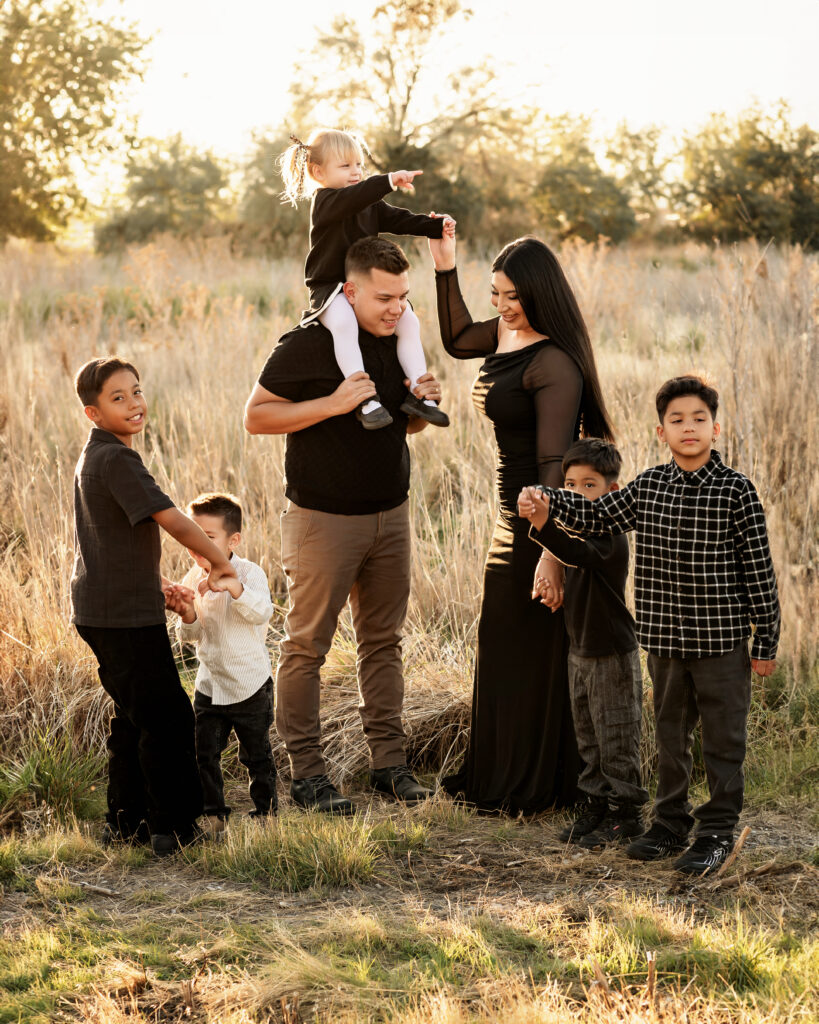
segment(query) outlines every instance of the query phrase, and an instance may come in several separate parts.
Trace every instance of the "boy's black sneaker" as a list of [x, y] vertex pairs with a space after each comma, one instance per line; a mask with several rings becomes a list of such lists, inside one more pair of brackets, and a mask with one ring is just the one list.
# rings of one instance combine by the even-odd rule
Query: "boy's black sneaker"
[[732, 850], [734, 845], [733, 836], [698, 835], [689, 848], [673, 864], [674, 868], [683, 873], [699, 876], [707, 874], [719, 868], [724, 862]]
[[676, 834], [659, 823], [654, 823], [647, 832], [633, 840], [628, 846], [625, 851], [626, 856], [632, 859], [643, 861], [651, 861], [666, 858], [684, 849], [687, 843], [687, 837]]
[[580, 838], [579, 845], [586, 849], [598, 849], [609, 845], [628, 842], [643, 833], [643, 825], [639, 808], [632, 806], [619, 806], [608, 809], [603, 819], [597, 828]]
[[187, 831], [180, 833], [152, 833], [151, 838], [151, 845], [154, 855], [161, 857], [172, 855], [180, 850], [201, 842], [210, 837], [207, 832], [201, 828], [198, 824], [194, 823]]
[[603, 821], [606, 815], [608, 807], [606, 800], [589, 800], [581, 809], [576, 818], [558, 834], [558, 841], [565, 843], [578, 843], [584, 837], [595, 830]]
[[305, 809], [346, 816], [355, 813], [355, 805], [335, 788], [327, 775], [322, 775], [292, 780], [290, 791], [291, 797], [296, 804]]

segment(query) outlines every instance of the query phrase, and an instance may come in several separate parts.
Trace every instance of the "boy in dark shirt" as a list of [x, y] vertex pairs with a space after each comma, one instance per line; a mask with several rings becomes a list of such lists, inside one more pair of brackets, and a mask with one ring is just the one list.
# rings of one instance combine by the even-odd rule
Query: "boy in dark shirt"
[[[685, 850], [673, 863], [682, 873], [699, 875], [716, 870], [732, 851], [734, 831], [743, 805], [745, 756], [752, 670], [763, 677], [774, 671], [780, 624], [780, 609], [763, 508], [751, 480], [724, 464], [712, 446], [719, 435], [717, 391], [699, 377], [688, 375], [666, 381], [657, 392], [658, 438], [670, 447], [672, 461], [644, 471], [625, 487], [591, 504], [564, 490], [524, 487], [518, 502], [522, 514], [542, 510], [569, 531], [584, 537], [614, 535], [635, 530], [635, 603], [638, 640], [648, 653], [647, 664], [653, 682], [658, 756], [658, 783], [652, 828], [628, 845], [626, 855], [637, 860], [655, 860]], [[710, 798], [692, 812], [688, 799], [693, 731], [700, 720], [703, 754]], [[687, 835], [696, 821], [694, 842], [688, 847]], [[748, 641], [754, 627], [750, 656]]]
[[[574, 821], [559, 835], [561, 840], [593, 849], [632, 838], [642, 832], [641, 808], [649, 796], [641, 784], [639, 755], [642, 705], [642, 679], [633, 619], [624, 601], [629, 555], [628, 542], [624, 536], [596, 537], [585, 541], [569, 536], [538, 510], [526, 517], [531, 521], [530, 536], [567, 566], [564, 599], [565, 622], [570, 641], [568, 664], [572, 713], [579, 752], [586, 763], [577, 784], [589, 801]], [[564, 488], [593, 501], [617, 489], [622, 457], [612, 443], [589, 437], [574, 443], [563, 458]], [[534, 596], [546, 597], [546, 584], [537, 579]]]
[[193, 710], [179, 680], [165, 622], [166, 593], [171, 586], [160, 578], [160, 525], [184, 546], [206, 558], [212, 567], [207, 581], [212, 590], [221, 590], [236, 572], [216, 545], [159, 488], [131, 443], [143, 428], [148, 409], [135, 367], [119, 358], [94, 358], [79, 369], [74, 382], [85, 412], [94, 425], [77, 464], [74, 482], [75, 538], [76, 557], [71, 583], [73, 623], [98, 660], [100, 682], [115, 704], [107, 744], [109, 756], [108, 810], [103, 842], [150, 841], [156, 855], [167, 855], [197, 837], [196, 819], [202, 813], [202, 793], [195, 759]]

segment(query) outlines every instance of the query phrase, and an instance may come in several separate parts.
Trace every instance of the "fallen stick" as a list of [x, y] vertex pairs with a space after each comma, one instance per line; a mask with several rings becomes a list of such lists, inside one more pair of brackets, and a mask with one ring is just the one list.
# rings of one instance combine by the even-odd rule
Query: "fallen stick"
[[732, 851], [717, 872], [715, 877], [718, 879], [725, 875], [729, 867], [733, 865], [746, 841], [751, 832], [750, 826], [745, 826], [742, 831]]
[[728, 878], [715, 881], [709, 888], [713, 889], [734, 887], [746, 881], [755, 879], [765, 875], [782, 875], [804, 870], [806, 866], [803, 862], [787, 862], [783, 863], [772, 860], [755, 869], [738, 873]]
[[96, 894], [111, 897], [120, 897], [122, 893], [105, 888], [77, 879], [73, 879], [73, 883], [82, 888]]

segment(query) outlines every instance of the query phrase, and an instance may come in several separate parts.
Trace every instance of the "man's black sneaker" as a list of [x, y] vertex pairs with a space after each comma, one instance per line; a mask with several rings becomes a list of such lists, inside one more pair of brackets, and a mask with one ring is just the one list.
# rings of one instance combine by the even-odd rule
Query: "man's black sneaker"
[[[361, 406], [356, 409], [355, 414], [365, 429], [370, 430], [376, 430], [388, 426], [393, 422], [393, 418], [384, 406], [379, 404], [376, 408], [364, 413]], [[365, 405], [372, 401], [380, 401], [377, 396], [366, 400], [362, 405]]]
[[570, 843], [578, 843], [582, 838], [596, 829], [602, 822], [606, 814], [608, 807], [606, 800], [589, 800], [581, 809], [576, 818], [558, 834], [559, 842]]
[[579, 839], [579, 846], [588, 849], [598, 849], [609, 845], [625, 843], [642, 834], [643, 830], [643, 825], [638, 807], [625, 807], [610, 808], [598, 827]]
[[407, 765], [399, 765], [380, 769], [370, 770], [369, 776], [371, 786], [376, 790], [408, 803], [416, 803], [432, 797], [432, 792], [421, 785], [411, 772]]
[[400, 406], [400, 411], [411, 417], [419, 417], [436, 426], [443, 427], [449, 426], [450, 422], [448, 415], [441, 410], [437, 405], [430, 405], [409, 392]]
[[355, 805], [334, 787], [327, 774], [292, 780], [290, 790], [291, 797], [296, 804], [305, 809], [340, 815], [352, 815], [355, 811]]
[[644, 861], [651, 861], [668, 857], [684, 849], [687, 843], [687, 837], [676, 834], [659, 823], [654, 823], [647, 832], [633, 840], [625, 850], [626, 856], [632, 859]]
[[673, 863], [674, 869], [687, 874], [699, 876], [712, 872], [720, 867], [733, 849], [734, 843], [732, 836], [722, 836], [707, 834], [697, 836], [689, 848], [678, 858]]

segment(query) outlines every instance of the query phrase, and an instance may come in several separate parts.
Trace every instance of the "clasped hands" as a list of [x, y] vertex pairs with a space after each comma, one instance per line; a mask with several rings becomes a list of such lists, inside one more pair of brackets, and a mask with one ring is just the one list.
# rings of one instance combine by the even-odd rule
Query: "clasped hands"
[[[536, 566], [533, 583], [532, 598], [538, 599], [553, 612], [562, 606], [564, 597], [565, 569], [561, 563], [544, 550]], [[529, 521], [537, 529], [542, 529], [548, 519], [549, 507], [549, 499], [538, 486], [527, 486], [522, 489], [517, 502], [518, 514]]]

